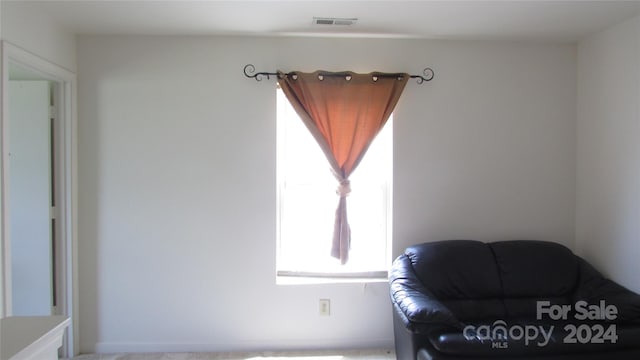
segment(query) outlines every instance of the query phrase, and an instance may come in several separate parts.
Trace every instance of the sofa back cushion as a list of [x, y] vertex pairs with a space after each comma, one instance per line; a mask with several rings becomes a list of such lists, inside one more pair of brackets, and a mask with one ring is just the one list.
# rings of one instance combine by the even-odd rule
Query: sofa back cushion
[[502, 285], [504, 306], [508, 316], [524, 318], [536, 318], [537, 301], [548, 301], [552, 304], [566, 305], [571, 303], [571, 294], [577, 285], [579, 276], [579, 266], [577, 257], [567, 248], [557, 243], [538, 241], [503, 241], [488, 244], [493, 251]]
[[501, 285], [494, 257], [489, 247], [484, 242], [469, 240], [455, 240], [453, 241], [441, 241], [419, 244], [406, 249], [405, 254], [410, 260], [417, 277], [424, 285], [438, 299], [461, 321], [504, 316], [505, 312], [501, 299], [502, 295]]
[[503, 297], [508, 298], [537, 297], [556, 297], [569, 295], [575, 288], [578, 282], [579, 266], [577, 257], [567, 248], [560, 244], [550, 242], [521, 240], [519, 241], [505, 241], [488, 243], [494, 255], [502, 285]]
[[482, 242], [470, 240], [455, 240], [453, 241], [442, 241], [426, 243], [410, 247], [405, 252], [411, 262], [417, 276], [428, 289], [439, 299], [472, 299], [498, 297], [502, 295], [501, 286], [494, 258], [489, 247]]
[[578, 258], [567, 248], [557, 243], [528, 240], [518, 240], [487, 243], [471, 240], [447, 240], [420, 244], [407, 248], [405, 254], [410, 260], [417, 278], [461, 321], [500, 317], [535, 317], [537, 301], [547, 300], [554, 304], [570, 304], [572, 294], [578, 282], [579, 272]]

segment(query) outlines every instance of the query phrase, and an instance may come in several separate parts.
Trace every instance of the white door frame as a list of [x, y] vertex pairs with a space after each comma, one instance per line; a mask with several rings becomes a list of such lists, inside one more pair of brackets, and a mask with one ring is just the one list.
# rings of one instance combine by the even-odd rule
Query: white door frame
[[77, 90], [76, 75], [72, 72], [6, 41], [2, 41], [1, 66], [2, 76], [1, 89], [2, 99], [0, 129], [1, 148], [0, 165], [0, 265], [1, 269], [0, 284], [0, 318], [11, 315], [11, 255], [7, 214], [8, 206], [7, 198], [9, 186], [8, 165], [9, 113], [8, 108], [9, 62], [28, 69], [57, 84], [59, 97], [57, 106], [59, 123], [56, 150], [58, 154], [56, 168], [58, 182], [55, 187], [58, 194], [56, 207], [59, 220], [57, 224], [60, 237], [62, 274], [59, 278], [63, 292], [58, 300], [62, 314], [71, 318], [71, 322], [63, 347], [66, 357], [72, 357], [78, 353], [79, 343], [78, 336], [77, 247], [77, 110]]

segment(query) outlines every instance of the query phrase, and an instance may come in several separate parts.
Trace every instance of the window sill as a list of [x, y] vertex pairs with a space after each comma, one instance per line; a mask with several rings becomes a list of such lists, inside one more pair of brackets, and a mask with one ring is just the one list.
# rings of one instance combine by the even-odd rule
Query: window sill
[[276, 285], [302, 285], [321, 284], [364, 283], [384, 283], [388, 282], [388, 275], [387, 271], [381, 271], [361, 273], [318, 273], [304, 272], [278, 271], [276, 278]]

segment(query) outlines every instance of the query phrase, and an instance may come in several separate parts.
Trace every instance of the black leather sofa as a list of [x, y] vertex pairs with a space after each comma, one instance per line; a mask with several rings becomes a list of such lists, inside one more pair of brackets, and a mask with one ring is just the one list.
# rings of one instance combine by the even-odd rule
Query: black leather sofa
[[469, 240], [451, 240], [420, 244], [410, 247], [394, 261], [390, 274], [390, 293], [392, 302], [396, 353], [398, 360], [485, 359], [640, 359], [640, 296], [605, 278], [588, 263], [560, 244], [540, 241], [506, 241], [487, 243]]

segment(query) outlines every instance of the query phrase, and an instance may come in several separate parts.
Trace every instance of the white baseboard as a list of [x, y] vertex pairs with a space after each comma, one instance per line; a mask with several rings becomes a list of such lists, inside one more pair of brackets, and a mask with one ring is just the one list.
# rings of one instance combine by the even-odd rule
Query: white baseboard
[[392, 349], [394, 345], [393, 338], [382, 338], [378, 339], [350, 339], [346, 341], [338, 339], [281, 340], [270, 340], [232, 343], [227, 342], [223, 343], [118, 343], [102, 342], [95, 345], [94, 353], [128, 353], [183, 352], [244, 352], [277, 351], [316, 350], [364, 349]]

